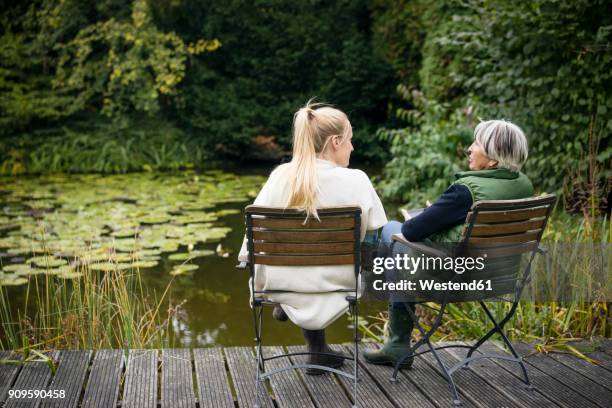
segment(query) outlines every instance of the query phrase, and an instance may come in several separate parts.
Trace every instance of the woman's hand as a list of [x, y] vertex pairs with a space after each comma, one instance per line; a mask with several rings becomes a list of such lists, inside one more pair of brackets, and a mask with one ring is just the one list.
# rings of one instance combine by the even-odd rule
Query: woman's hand
[[[413, 218], [422, 212], [422, 209], [409, 211], [402, 207], [399, 211], [404, 218], [405, 222]], [[426, 207], [430, 207], [432, 204], [428, 199], [425, 203]]]
[[400, 212], [404, 218], [405, 221], [407, 221], [413, 217], [410, 214], [406, 209], [402, 208], [401, 210], [400, 208]]

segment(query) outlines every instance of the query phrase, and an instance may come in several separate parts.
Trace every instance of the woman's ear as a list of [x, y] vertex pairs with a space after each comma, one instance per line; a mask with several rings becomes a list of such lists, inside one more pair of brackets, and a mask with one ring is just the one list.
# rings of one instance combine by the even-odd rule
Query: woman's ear
[[340, 144], [339, 139], [337, 135], [331, 137], [334, 139], [332, 141], [333, 145], [336, 150], [339, 148]]
[[494, 160], [489, 160], [488, 164], [488, 168], [496, 168], [498, 165], [498, 161]]

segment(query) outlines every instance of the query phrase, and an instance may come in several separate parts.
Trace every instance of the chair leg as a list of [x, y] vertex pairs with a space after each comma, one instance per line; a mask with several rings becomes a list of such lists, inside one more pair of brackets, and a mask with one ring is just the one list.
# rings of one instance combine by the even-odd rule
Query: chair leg
[[359, 354], [358, 347], [359, 342], [358, 327], [358, 303], [357, 298], [347, 297], [349, 304], [349, 311], [353, 317], [353, 340], [354, 344], [353, 357], [354, 364], [353, 365], [353, 403], [352, 408], [357, 408], [358, 388], [357, 384], [358, 382], [358, 358]]
[[[430, 338], [436, 331], [441, 324], [445, 309], [447, 303], [442, 303], [440, 309], [439, 313], [431, 328], [428, 332], [421, 326], [415, 313], [412, 309], [407, 306], [406, 307], [422, 337], [420, 341], [415, 344], [411, 349], [410, 354], [413, 354], [421, 345], [426, 344], [436, 360], [448, 382], [450, 391], [453, 397], [453, 405], [457, 406], [461, 405], [461, 401], [459, 397], [457, 389], [451, 374], [445, 365], [443, 364], [437, 351], [430, 341]], [[405, 355], [396, 365], [394, 371], [393, 378], [395, 379], [402, 362], [410, 355]]]
[[265, 371], [262, 349], [262, 343], [261, 339], [263, 316], [263, 306], [261, 303], [253, 305], [253, 312], [255, 331], [256, 353], [256, 366], [255, 387], [256, 401], [253, 408], [259, 408], [262, 406], [261, 401], [262, 383], [261, 376]]
[[499, 333], [508, 345], [509, 342], [503, 332], [503, 328], [507, 322], [513, 315], [515, 311], [518, 304], [517, 300], [514, 302], [512, 308], [502, 321], [498, 324], [483, 301], [478, 302], [484, 310], [488, 317], [493, 323], [494, 327], [482, 337], [469, 349], [467, 356], [468, 358], [483, 344], [495, 333]]
[[515, 300], [511, 309], [501, 322], [497, 323], [494, 318], [494, 317], [484, 302], [480, 302], [481, 306], [485, 311], [485, 312], [494, 325], [494, 331], [500, 334], [503, 341], [507, 346], [513, 356], [517, 361], [521, 367], [523, 374], [524, 378], [523, 382], [527, 385], [529, 389], [532, 389], [533, 387], [529, 380], [526, 368], [521, 356], [518, 355], [513, 346], [503, 331], [503, 328], [507, 322], [511, 319], [518, 305], [518, 300]]
[[353, 377], [354, 375], [353, 384], [353, 402], [354, 400], [353, 408], [357, 408], [358, 400], [358, 384], [357, 386], [358, 378], [358, 359], [359, 355], [358, 346], [359, 342], [358, 327], [358, 307], [356, 302], [354, 309], [354, 358]]

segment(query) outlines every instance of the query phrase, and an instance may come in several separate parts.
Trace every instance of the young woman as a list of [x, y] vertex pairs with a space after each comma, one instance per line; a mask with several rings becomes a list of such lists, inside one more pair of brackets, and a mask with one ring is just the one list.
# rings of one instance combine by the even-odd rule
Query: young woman
[[[337, 109], [310, 101], [293, 115], [293, 156], [290, 162], [279, 166], [273, 171], [255, 200], [254, 205], [281, 207], [295, 207], [303, 210], [310, 216], [317, 217], [317, 208], [350, 205], [361, 207], [361, 241], [365, 236], [367, 230], [375, 230], [388, 223], [382, 204], [366, 174], [359, 170], [347, 168], [352, 150], [352, 128], [346, 114]], [[255, 290], [285, 290], [299, 293], [269, 294], [270, 300], [279, 303], [281, 308], [275, 308], [274, 315], [279, 321], [288, 319], [302, 328], [306, 344], [309, 352], [331, 352], [326, 346], [324, 328], [347, 311], [346, 293], [332, 292], [339, 289], [349, 289], [354, 287], [354, 269], [353, 265], [292, 267], [285, 267], [257, 265], [255, 273]], [[343, 360], [332, 356], [310, 355], [308, 363], [336, 367], [342, 366]], [[246, 239], [239, 255], [239, 261], [247, 261]], [[308, 374], [321, 374], [321, 370], [307, 369]]]

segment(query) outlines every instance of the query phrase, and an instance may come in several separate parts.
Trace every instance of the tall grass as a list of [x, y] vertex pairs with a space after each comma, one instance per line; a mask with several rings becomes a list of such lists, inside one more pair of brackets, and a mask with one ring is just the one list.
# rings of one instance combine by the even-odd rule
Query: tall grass
[[163, 319], [161, 312], [171, 283], [165, 288], [164, 293], [159, 296], [147, 292], [143, 287], [139, 269], [123, 270], [118, 268], [105, 272], [91, 270], [87, 264], [82, 264], [76, 271], [82, 273], [81, 278], [63, 279], [51, 274], [32, 275], [27, 285], [24, 304], [14, 312], [6, 288], [0, 286], [0, 349], [23, 350], [34, 348], [42, 349], [59, 348], [82, 349], [117, 348], [161, 348], [170, 346], [170, 315]]

